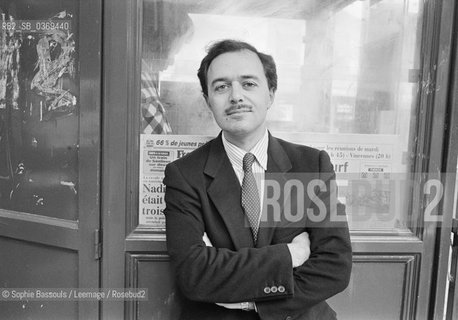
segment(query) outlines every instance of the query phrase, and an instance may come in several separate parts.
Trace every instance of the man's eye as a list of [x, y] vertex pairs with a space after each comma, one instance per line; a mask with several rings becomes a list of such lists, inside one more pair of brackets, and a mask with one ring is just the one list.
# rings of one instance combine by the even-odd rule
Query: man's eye
[[250, 82], [245, 82], [244, 81], [243, 86], [247, 88], [251, 88], [256, 86], [258, 85], [254, 82], [248, 81]]
[[222, 84], [215, 86], [215, 89], [213, 89], [217, 92], [220, 92], [226, 90], [229, 86], [226, 84]]

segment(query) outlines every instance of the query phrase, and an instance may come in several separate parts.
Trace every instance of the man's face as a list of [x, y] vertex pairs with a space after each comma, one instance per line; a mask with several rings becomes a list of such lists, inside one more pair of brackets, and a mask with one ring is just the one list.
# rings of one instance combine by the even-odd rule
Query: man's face
[[257, 139], [263, 135], [266, 127], [265, 122], [267, 111], [273, 102], [274, 96], [273, 90], [269, 90], [262, 63], [256, 54], [248, 50], [243, 50], [239, 51], [225, 53], [218, 56], [211, 62], [207, 74], [208, 97], [205, 98], [209, 106], [219, 127], [225, 132], [227, 138], [231, 138], [235, 140], [249, 138]]

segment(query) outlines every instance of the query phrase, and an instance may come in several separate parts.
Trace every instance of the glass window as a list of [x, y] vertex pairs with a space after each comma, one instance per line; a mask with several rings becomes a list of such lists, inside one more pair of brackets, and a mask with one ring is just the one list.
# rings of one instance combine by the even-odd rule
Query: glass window
[[79, 92], [78, 69], [78, 36], [77, 32], [78, 2], [71, 0], [7, 0], [0, 3], [1, 24], [0, 47], [0, 208], [73, 220], [77, 220], [78, 166], [78, 114]]
[[421, 31], [423, 0], [317, 1], [179, 1], [143, 0], [141, 133], [215, 136], [219, 130], [202, 96], [196, 73], [206, 48], [211, 42], [225, 38], [238, 39], [249, 42], [259, 50], [273, 56], [276, 62], [279, 81], [274, 104], [268, 115], [268, 126], [273, 135], [294, 142], [313, 146], [327, 151], [332, 159], [338, 179], [340, 200], [346, 204], [351, 229], [400, 230], [408, 228], [409, 173], [415, 140], [415, 112], [418, 105]]

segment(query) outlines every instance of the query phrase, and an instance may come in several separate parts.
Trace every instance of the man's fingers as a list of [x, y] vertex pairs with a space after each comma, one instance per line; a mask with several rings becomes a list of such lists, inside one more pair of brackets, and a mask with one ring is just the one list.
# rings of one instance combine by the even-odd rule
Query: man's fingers
[[309, 235], [306, 231], [305, 234], [305, 240], [308, 246], [310, 246], [310, 240]]
[[204, 233], [203, 238], [202, 238], [204, 242], [207, 245], [205, 246], [213, 247], [212, 243], [211, 242], [206, 233]]
[[292, 260], [293, 268], [300, 266], [307, 261], [310, 255], [310, 241], [309, 236], [307, 232], [303, 232], [298, 235], [294, 237], [291, 243], [287, 244], [291, 255]]
[[307, 232], [302, 232], [294, 238], [293, 239], [291, 242], [305, 242], [309, 244], [310, 244], [310, 241], [309, 236]]

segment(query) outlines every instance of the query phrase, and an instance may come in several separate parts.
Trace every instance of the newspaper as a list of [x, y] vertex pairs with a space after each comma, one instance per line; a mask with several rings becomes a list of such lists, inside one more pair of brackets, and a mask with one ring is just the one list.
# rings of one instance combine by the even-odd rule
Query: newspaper
[[[377, 138], [367, 135], [316, 135], [309, 137], [308, 145], [328, 152], [334, 167], [339, 188], [339, 201], [347, 205], [347, 212], [354, 227], [360, 225], [364, 227], [371, 226], [379, 228], [391, 228], [395, 225], [402, 224], [402, 217], [398, 217], [400, 211], [400, 205], [396, 205], [399, 197], [404, 198], [403, 190], [400, 181], [393, 190], [393, 183], [405, 179], [406, 172], [402, 151], [394, 147], [400, 143], [393, 137]], [[163, 212], [165, 208], [164, 196], [166, 187], [162, 182], [166, 165], [203, 145], [213, 137], [198, 135], [162, 135], [142, 134], [140, 144], [139, 214], [139, 224], [149, 228], [165, 230], [165, 218]], [[290, 141], [294, 141], [293, 137], [286, 137]]]
[[164, 196], [166, 187], [162, 182], [166, 165], [171, 162], [184, 156], [212, 139], [214, 137], [195, 135], [172, 135], [150, 134], [140, 134], [140, 163], [139, 170], [140, 174], [139, 185], [139, 225], [143, 225], [157, 229], [165, 230], [165, 218], [163, 212], [165, 208]]

